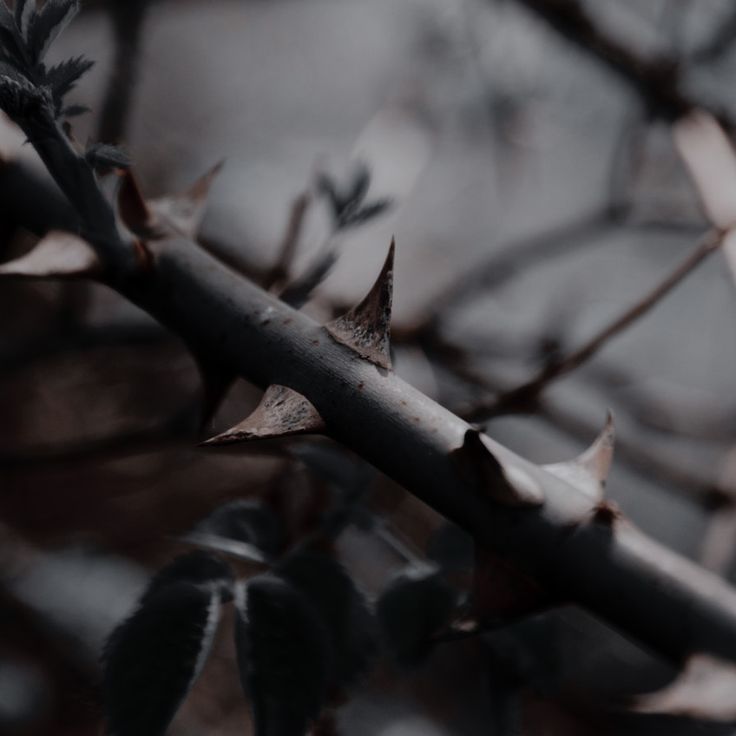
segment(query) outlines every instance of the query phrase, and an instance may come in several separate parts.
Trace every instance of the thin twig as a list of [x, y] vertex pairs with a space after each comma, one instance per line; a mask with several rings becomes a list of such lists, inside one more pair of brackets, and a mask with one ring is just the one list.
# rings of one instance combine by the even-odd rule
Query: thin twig
[[311, 194], [307, 191], [297, 196], [292, 203], [285, 233], [280, 246], [278, 259], [270, 272], [267, 276], [263, 285], [267, 289], [276, 289], [288, 280], [290, 270], [298, 247], [307, 213], [312, 202]]
[[695, 108], [707, 109], [726, 129], [733, 130], [734, 122], [725, 110], [705, 103], [682, 90], [677, 60], [663, 55], [651, 58], [645, 57], [603, 31], [579, 0], [517, 0], [518, 3], [530, 9], [543, 19], [562, 36], [608, 68], [637, 93], [648, 112], [671, 120], [684, 116]]
[[535, 407], [539, 396], [550, 384], [573, 371], [591, 358], [612, 339], [628, 328], [656, 305], [706, 258], [722, 245], [726, 232], [712, 229], [704, 238], [699, 245], [658, 284], [641, 299], [574, 351], [548, 363], [536, 376], [513, 389], [506, 391], [486, 404], [477, 406], [468, 417], [470, 421], [480, 421], [489, 417], [513, 411], [528, 411], [531, 407]]

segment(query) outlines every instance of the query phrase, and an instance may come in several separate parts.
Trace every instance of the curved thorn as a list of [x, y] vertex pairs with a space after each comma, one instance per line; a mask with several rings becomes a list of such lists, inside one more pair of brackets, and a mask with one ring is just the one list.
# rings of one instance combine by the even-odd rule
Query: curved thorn
[[338, 342], [349, 347], [362, 357], [385, 369], [391, 369], [390, 344], [390, 329], [393, 288], [393, 274], [395, 247], [395, 241], [392, 239], [386, 260], [376, 282], [363, 300], [346, 314], [325, 326], [328, 333]]
[[269, 439], [304, 434], [323, 433], [326, 427], [321, 417], [315, 408], [304, 396], [284, 386], [272, 385], [266, 391], [260, 403], [253, 413], [242, 422], [229, 430], [208, 440], [202, 444], [206, 446], [215, 446], [261, 439]]
[[541, 466], [547, 471], [568, 482], [576, 487], [596, 502], [603, 501], [605, 487], [612, 463], [615, 443], [615, 428], [612, 414], [609, 409], [604, 427], [589, 448], [573, 460], [565, 462], [551, 464]]

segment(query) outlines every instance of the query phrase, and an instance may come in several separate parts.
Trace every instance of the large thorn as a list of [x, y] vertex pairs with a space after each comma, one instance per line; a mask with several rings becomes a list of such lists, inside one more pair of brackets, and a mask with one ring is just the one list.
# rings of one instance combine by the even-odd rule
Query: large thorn
[[224, 161], [220, 161], [214, 167], [201, 177], [184, 193], [148, 201], [148, 206], [152, 213], [157, 226], [165, 230], [174, 231], [191, 239], [195, 240], [205, 214], [208, 196], [214, 181], [224, 165]]
[[362, 357], [385, 369], [391, 369], [390, 346], [390, 328], [393, 286], [393, 274], [395, 242], [392, 240], [385, 263], [373, 287], [363, 301], [346, 314], [325, 326], [328, 333], [338, 342], [351, 348]]
[[304, 396], [284, 386], [272, 385], [266, 391], [260, 403], [253, 413], [242, 422], [226, 432], [214, 437], [202, 444], [207, 445], [221, 445], [260, 439], [269, 439], [304, 434], [323, 433], [326, 428], [324, 422], [315, 408]]
[[102, 271], [100, 260], [94, 250], [86, 241], [70, 233], [58, 231], [51, 231], [27, 254], [13, 261], [0, 265], [0, 276], [34, 279], [68, 279], [94, 276]]
[[615, 429], [612, 415], [609, 410], [603, 430], [588, 449], [576, 458], [571, 461], [546, 465], [542, 466], [545, 470], [562, 479], [579, 489], [597, 503], [603, 500], [606, 482], [608, 477], [613, 458], [615, 439]]
[[522, 468], [502, 463], [493, 453], [487, 443], [484, 435], [478, 429], [470, 427], [465, 433], [463, 445], [452, 453], [461, 474], [466, 481], [474, 485], [479, 492], [488, 496], [497, 503], [507, 506], [540, 506], [544, 501], [544, 492], [536, 480]]

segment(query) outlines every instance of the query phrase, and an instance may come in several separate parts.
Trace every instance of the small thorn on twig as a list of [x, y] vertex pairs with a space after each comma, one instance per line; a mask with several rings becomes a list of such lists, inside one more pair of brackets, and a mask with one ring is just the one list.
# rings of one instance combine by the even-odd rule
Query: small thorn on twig
[[216, 446], [261, 439], [270, 439], [305, 434], [323, 433], [326, 429], [325, 423], [315, 408], [304, 396], [284, 386], [272, 385], [266, 391], [260, 403], [253, 413], [242, 422], [226, 432], [212, 438], [201, 444], [208, 446]]
[[392, 240], [385, 263], [374, 285], [368, 294], [357, 306], [341, 317], [325, 326], [328, 333], [338, 342], [354, 350], [358, 355], [387, 370], [391, 370], [390, 343], [390, 327], [392, 306], [395, 241]]
[[584, 493], [597, 503], [603, 500], [607, 478], [609, 474], [613, 458], [615, 441], [615, 431], [612, 413], [609, 410], [604, 427], [598, 436], [588, 449], [573, 460], [565, 462], [543, 465], [543, 469], [569, 483]]

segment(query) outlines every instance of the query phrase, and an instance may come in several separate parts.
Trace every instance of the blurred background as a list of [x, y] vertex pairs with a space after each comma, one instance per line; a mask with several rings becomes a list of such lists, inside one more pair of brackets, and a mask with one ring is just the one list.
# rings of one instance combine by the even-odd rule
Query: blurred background
[[[393, 357], [398, 374], [454, 411], [486, 421], [490, 435], [536, 462], [555, 462], [577, 456], [601, 430], [608, 407], [615, 414], [618, 443], [608, 494], [647, 534], [729, 578], [734, 572], [736, 472], [736, 293], [726, 257], [718, 252], [581, 366], [547, 385], [539, 397], [494, 408], [493, 400], [574, 350], [658, 285], [697, 244], [708, 226], [673, 141], [667, 95], [673, 91], [727, 123], [736, 117], [736, 11], [728, 0], [538, 0], [197, 0], [88, 2], [50, 54], [59, 59], [82, 53], [97, 62], [71, 97], [93, 111], [73, 122], [76, 139], [116, 142], [129, 154], [144, 194], [155, 199], [180, 192], [222, 159], [200, 233], [203, 245], [263, 285], [299, 278], [332, 247], [336, 262], [304, 308], [323, 321], [362, 298], [380, 269], [392, 236], [396, 237]], [[337, 448], [316, 440], [264, 443], [219, 453], [196, 447], [198, 441], [243, 419], [257, 403], [261, 392], [238, 381], [201, 434], [198, 424], [202, 391], [196, 362], [181, 342], [101, 285], [3, 283], [0, 289], [0, 555], [0, 733], [79, 735], [100, 733], [98, 691], [100, 650], [110, 630], [131, 611], [151, 572], [185, 549], [177, 538], [220, 504], [236, 498], [276, 498], [289, 519], [297, 518], [326, 485], [361, 491], [371, 521], [345, 531], [338, 543], [341, 558], [368, 595], [377, 596], [395, 571], [428, 557], [465, 570], [467, 540], [415, 499]], [[673, 675], [663, 664], [579, 610], [568, 609], [536, 617], [501, 633], [442, 646], [419, 667], [406, 672], [382, 661], [336, 713], [338, 734], [395, 736], [459, 734], [728, 733], [687, 719], [656, 719], [615, 708], [623, 695], [659, 688]], [[236, 734], [250, 727], [226, 634], [170, 732], [174, 734]], [[383, 204], [366, 220], [337, 228], [328, 189], [348, 186], [369, 170], [368, 200]], [[32, 193], [27, 211], [0, 211], [2, 261], [28, 248], [34, 210]], [[0, 190], [13, 186], [16, 161], [43, 171], [19, 132], [2, 122]], [[622, 46], [630, 56], [616, 61], [606, 43]]]

